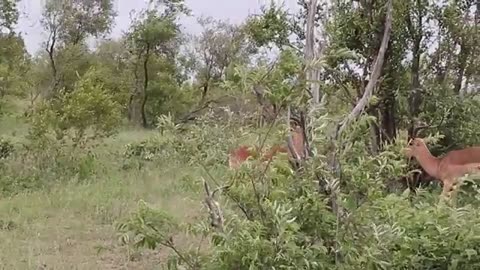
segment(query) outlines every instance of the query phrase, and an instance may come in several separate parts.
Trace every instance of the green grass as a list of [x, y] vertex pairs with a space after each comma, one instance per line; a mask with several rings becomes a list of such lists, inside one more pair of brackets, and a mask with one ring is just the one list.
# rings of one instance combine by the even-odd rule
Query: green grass
[[[13, 197], [0, 199], [0, 269], [158, 269], [160, 263], [164, 261], [169, 252], [164, 250], [134, 252], [126, 247], [119, 245], [115, 222], [127, 217], [131, 212], [136, 210], [139, 201], [143, 200], [155, 207], [163, 210], [181, 221], [186, 221], [199, 215], [203, 215], [200, 185], [184, 179], [200, 179], [200, 173], [197, 169], [181, 166], [174, 162], [161, 164], [151, 164], [140, 170], [122, 170], [120, 164], [122, 159], [119, 154], [126, 143], [139, 141], [155, 134], [155, 131], [125, 130], [113, 138], [107, 139], [105, 143], [97, 149], [99, 161], [107, 167], [93, 179], [83, 183], [66, 183], [47, 191], [43, 190], [21, 194]], [[0, 119], [0, 124], [9, 123], [0, 127], [0, 134], [10, 134], [11, 130], [26, 131], [23, 123], [15, 123], [14, 115], [8, 115]], [[189, 241], [182, 240], [185, 236], [178, 232], [178, 243], [187, 245]]]

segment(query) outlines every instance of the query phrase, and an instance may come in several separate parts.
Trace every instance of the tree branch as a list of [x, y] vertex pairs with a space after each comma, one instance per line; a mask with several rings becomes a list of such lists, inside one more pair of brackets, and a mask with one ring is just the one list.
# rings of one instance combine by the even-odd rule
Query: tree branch
[[387, 13], [385, 25], [384, 33], [382, 41], [376, 60], [372, 69], [371, 77], [367, 85], [364, 93], [362, 97], [347, 117], [342, 121], [338, 124], [335, 134], [335, 139], [339, 138], [349, 123], [357, 118], [365, 109], [368, 104], [370, 99], [373, 94], [374, 88], [381, 74], [385, 55], [390, 37], [392, 22], [392, 11], [393, 9], [392, 0], [389, 0], [387, 4]]

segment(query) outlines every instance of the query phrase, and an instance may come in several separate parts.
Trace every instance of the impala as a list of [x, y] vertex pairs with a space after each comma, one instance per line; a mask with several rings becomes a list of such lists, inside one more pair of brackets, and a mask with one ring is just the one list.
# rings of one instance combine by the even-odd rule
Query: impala
[[[288, 144], [282, 145], [275, 144], [267, 151], [261, 155], [261, 162], [269, 161], [275, 156], [279, 153], [287, 153], [289, 158], [294, 160], [305, 159], [305, 151], [303, 129], [299, 125], [295, 125], [291, 133], [291, 149]], [[255, 157], [259, 155], [258, 146], [253, 149], [247, 146], [243, 145], [237, 148], [230, 151], [229, 156], [229, 167], [232, 169], [236, 169], [240, 167], [242, 163], [246, 161], [250, 157]]]
[[468, 147], [463, 149], [450, 151], [442, 157], [436, 157], [432, 155], [423, 139], [419, 138], [412, 138], [409, 142], [408, 147], [403, 150], [409, 158], [414, 157], [427, 174], [439, 180], [443, 183], [443, 188], [442, 195], [448, 198], [451, 197], [452, 192], [457, 188], [457, 183], [459, 178], [467, 174], [480, 173], [480, 147]]

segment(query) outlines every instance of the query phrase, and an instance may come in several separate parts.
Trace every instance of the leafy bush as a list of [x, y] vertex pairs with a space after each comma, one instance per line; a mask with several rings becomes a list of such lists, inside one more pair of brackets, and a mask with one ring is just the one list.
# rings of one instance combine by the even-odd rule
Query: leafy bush
[[[479, 263], [478, 236], [480, 217], [476, 210], [479, 204], [473, 201], [458, 201], [458, 206], [450, 206], [438, 200], [439, 191], [431, 194], [419, 189], [415, 197], [411, 196], [408, 189], [399, 193], [389, 193], [388, 182], [406, 174], [406, 160], [400, 150], [406, 143], [406, 137], [403, 132], [395, 142], [384, 146], [381, 152], [374, 156], [369, 154], [366, 139], [363, 135], [368, 129], [368, 118], [362, 118], [347, 132], [345, 148], [339, 149], [340, 177], [328, 170], [327, 156], [320, 154], [329, 149], [326, 145], [315, 145], [318, 155], [306, 164], [304, 172], [293, 172], [285, 159], [279, 156], [266, 168], [255, 159], [236, 171], [222, 174], [222, 180], [218, 183], [227, 186], [219, 202], [226, 220], [223, 230], [213, 230], [204, 222], [193, 221], [191, 234], [210, 235], [213, 245], [210, 251], [195, 258], [188, 257], [188, 261], [202, 262], [201, 269], [404, 269], [476, 269]], [[175, 154], [192, 152], [189, 157], [217, 160], [217, 151], [224, 151], [219, 144], [229, 140], [228, 136], [219, 136], [219, 131], [228, 132], [228, 128], [209, 124], [208, 132], [185, 133], [170, 151]], [[129, 233], [131, 238], [144, 237], [145, 229], [130, 227]], [[209, 148], [191, 147], [210, 140], [218, 142]], [[165, 238], [150, 234], [149, 242], [164, 243]], [[177, 260], [182, 261], [183, 253], [193, 256], [190, 250], [183, 250], [173, 246], [179, 253]], [[319, 182], [326, 185], [325, 192], [319, 192]], [[162, 133], [167, 135], [168, 125], [166, 120]], [[322, 134], [315, 134], [316, 142], [322, 141]], [[159, 235], [173, 234], [170, 229]], [[478, 189], [474, 186], [472, 193], [480, 194]], [[134, 215], [149, 216], [141, 211]], [[187, 269], [199, 269], [192, 267], [186, 264]], [[318, 118], [328, 122], [328, 118]], [[192, 141], [183, 141], [186, 137]], [[201, 122], [197, 128], [203, 127]]]
[[26, 191], [31, 191], [50, 187], [58, 183], [74, 181], [83, 181], [88, 179], [95, 174], [100, 164], [95, 156], [89, 149], [85, 149], [63, 144], [55, 140], [41, 140], [29, 141], [20, 146], [12, 155], [1, 164], [0, 169], [0, 193], [4, 195], [12, 195]]
[[54, 131], [58, 139], [69, 137], [76, 143], [84, 143], [94, 138], [110, 136], [117, 132], [117, 128], [121, 122], [121, 107], [103, 87], [95, 78], [95, 68], [92, 68], [76, 83], [73, 91], [64, 94], [43, 104], [32, 117], [32, 138], [47, 135], [50, 131]]

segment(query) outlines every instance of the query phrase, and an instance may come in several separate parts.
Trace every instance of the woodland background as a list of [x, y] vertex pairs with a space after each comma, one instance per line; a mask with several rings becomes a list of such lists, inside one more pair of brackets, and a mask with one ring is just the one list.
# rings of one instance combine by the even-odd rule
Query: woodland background
[[[6, 269], [212, 269], [480, 269], [480, 189], [477, 182], [468, 180], [452, 203], [439, 203], [440, 184], [430, 179], [400, 152], [420, 122], [431, 125], [421, 133], [434, 155], [480, 143], [480, 86], [480, 2], [472, 0], [298, 0], [299, 13], [291, 14], [276, 0], [264, 6], [261, 12], [236, 25], [213, 18], [199, 17], [203, 32], [193, 36], [181, 32], [178, 17], [191, 14], [183, 0], [158, 0], [132, 20], [129, 30], [119, 39], [102, 39], [112, 27], [116, 14], [111, 0], [47, 0], [40, 20], [47, 37], [37, 55], [27, 53], [22, 36], [14, 31], [19, 15], [16, 0], [0, 0], [0, 265]], [[263, 146], [286, 143], [288, 115], [304, 116], [311, 157], [302, 162], [302, 168], [295, 171], [281, 155], [265, 167], [255, 158], [237, 171], [228, 170], [228, 151], [242, 144]], [[204, 203], [206, 181], [223, 213], [224, 223], [212, 220]], [[87, 39], [98, 38], [95, 48], [87, 47]]]

